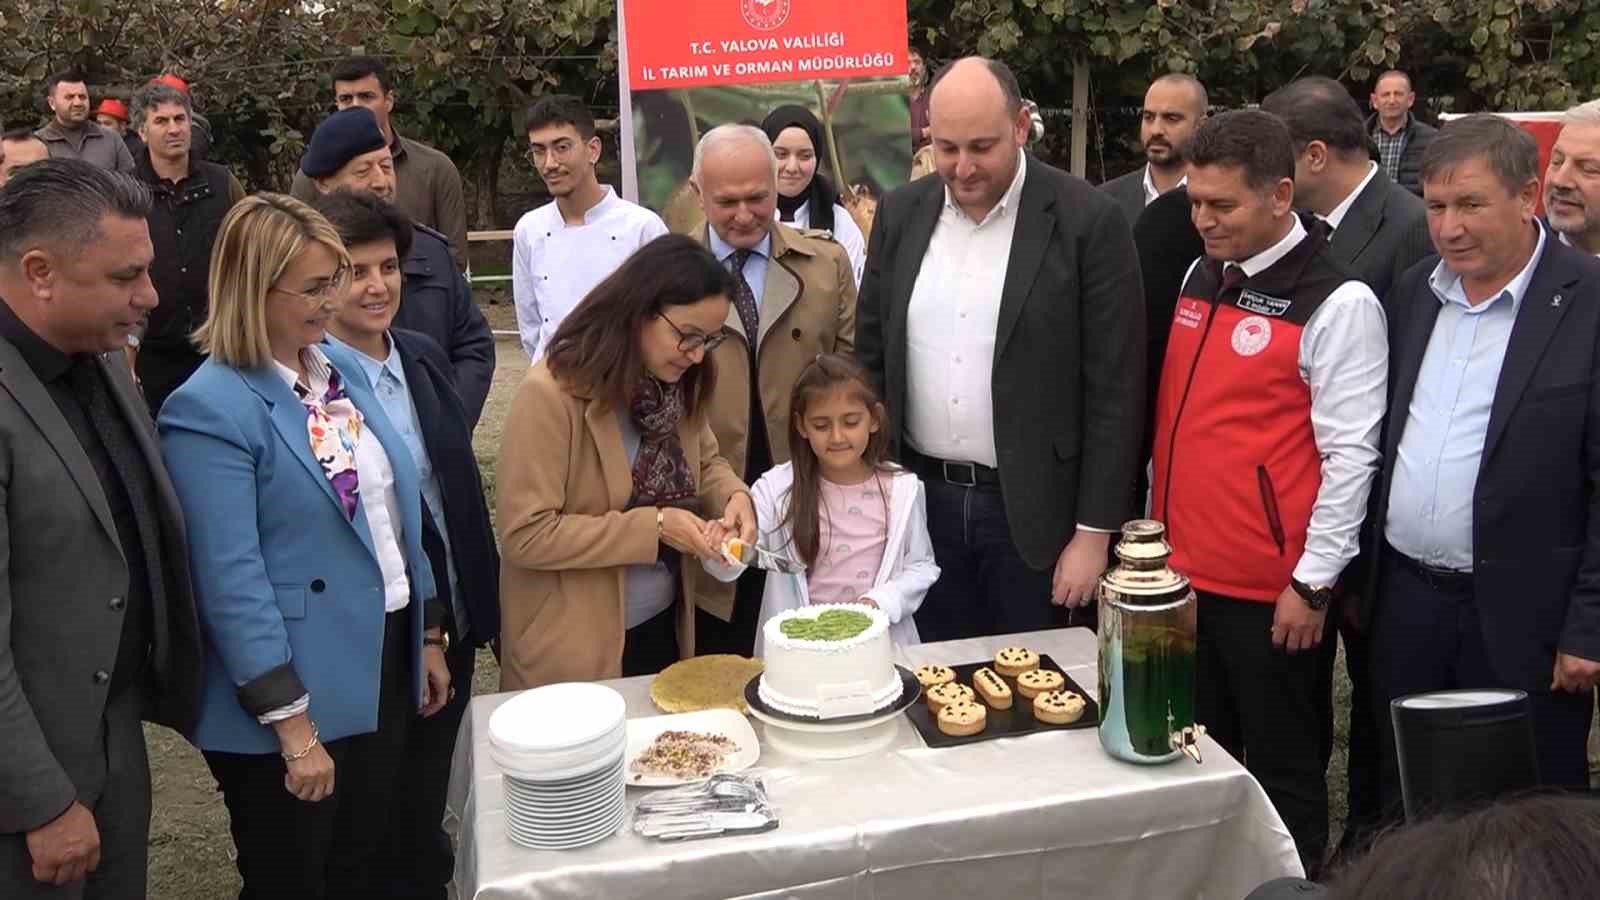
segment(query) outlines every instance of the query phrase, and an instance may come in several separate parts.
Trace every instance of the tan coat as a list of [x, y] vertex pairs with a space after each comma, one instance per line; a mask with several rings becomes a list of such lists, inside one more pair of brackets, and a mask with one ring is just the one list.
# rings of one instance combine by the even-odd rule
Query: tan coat
[[[656, 562], [659, 544], [654, 506], [623, 511], [634, 485], [615, 409], [562, 390], [543, 361], [531, 368], [513, 400], [505, 424], [497, 478], [497, 524], [502, 546], [501, 586], [502, 626], [501, 690], [517, 690], [563, 681], [587, 681], [620, 677], [623, 646], [626, 566]], [[691, 469], [698, 473], [704, 513], [720, 517], [730, 496], [747, 488], [718, 454], [715, 440], [703, 413], [680, 424], [679, 434]], [[681, 656], [693, 656], [693, 606], [678, 603], [678, 637]], [[701, 569], [695, 560], [685, 558], [684, 573]]]
[[[811, 237], [787, 225], [774, 222], [771, 251], [760, 309], [761, 318], [757, 357], [761, 399], [774, 465], [790, 460], [790, 394], [802, 370], [821, 353], [853, 353], [855, 329], [856, 287], [850, 262], [842, 246], [824, 237]], [[736, 473], [744, 474], [748, 449], [750, 397], [748, 340], [736, 309], [731, 308], [725, 324], [732, 336], [715, 351], [717, 379], [711, 406], [711, 426], [725, 458]], [[731, 620], [734, 601], [733, 584], [724, 584], [697, 570], [691, 583], [696, 604], [721, 620]], [[707, 242], [707, 232], [700, 231], [700, 241]]]

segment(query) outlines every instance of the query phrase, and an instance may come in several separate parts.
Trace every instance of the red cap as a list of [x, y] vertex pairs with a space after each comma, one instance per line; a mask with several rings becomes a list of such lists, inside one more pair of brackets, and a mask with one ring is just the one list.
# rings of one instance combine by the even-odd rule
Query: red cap
[[107, 97], [102, 100], [96, 111], [96, 115], [106, 115], [111, 116], [125, 123], [129, 121], [129, 114], [127, 106], [118, 99]]
[[165, 73], [150, 80], [150, 84], [163, 84], [174, 88], [187, 95], [191, 92], [188, 83], [178, 76], [171, 73]]

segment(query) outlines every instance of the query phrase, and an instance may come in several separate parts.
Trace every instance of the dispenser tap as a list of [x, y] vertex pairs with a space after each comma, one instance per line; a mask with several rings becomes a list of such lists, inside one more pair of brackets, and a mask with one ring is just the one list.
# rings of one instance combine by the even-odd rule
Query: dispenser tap
[[1171, 734], [1169, 742], [1172, 749], [1179, 750], [1198, 764], [1203, 762], [1199, 747], [1199, 738], [1205, 735], [1206, 730], [1204, 725], [1196, 724]]

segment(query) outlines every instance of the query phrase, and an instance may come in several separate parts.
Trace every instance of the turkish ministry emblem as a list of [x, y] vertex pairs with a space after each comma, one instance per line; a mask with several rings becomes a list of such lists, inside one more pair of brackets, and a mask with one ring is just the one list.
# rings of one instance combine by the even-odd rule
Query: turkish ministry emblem
[[1272, 326], [1269, 319], [1259, 316], [1250, 316], [1241, 320], [1236, 326], [1232, 334], [1231, 344], [1236, 353], [1245, 357], [1253, 356], [1265, 350], [1272, 338]]
[[744, 19], [751, 27], [759, 31], [771, 31], [783, 26], [789, 17], [791, 0], [740, 0], [741, 11]]

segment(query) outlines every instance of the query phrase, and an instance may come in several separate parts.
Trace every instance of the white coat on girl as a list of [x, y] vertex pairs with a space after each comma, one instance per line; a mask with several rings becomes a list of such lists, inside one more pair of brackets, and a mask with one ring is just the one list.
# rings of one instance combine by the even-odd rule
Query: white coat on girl
[[[915, 474], [898, 467], [889, 475], [888, 534], [881, 563], [868, 596], [891, 620], [890, 637], [899, 646], [921, 643], [913, 616], [941, 572], [935, 561], [926, 522], [924, 487]], [[785, 520], [793, 474], [791, 463], [783, 463], [766, 472], [751, 489], [759, 525], [758, 544], [777, 554], [799, 561]], [[806, 573], [791, 575], [768, 571], [756, 635], [755, 655], [762, 656], [765, 623], [780, 612], [807, 606], [810, 600]], [[746, 567], [722, 561], [703, 563], [708, 573], [725, 582], [735, 581]]]

